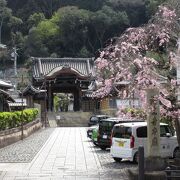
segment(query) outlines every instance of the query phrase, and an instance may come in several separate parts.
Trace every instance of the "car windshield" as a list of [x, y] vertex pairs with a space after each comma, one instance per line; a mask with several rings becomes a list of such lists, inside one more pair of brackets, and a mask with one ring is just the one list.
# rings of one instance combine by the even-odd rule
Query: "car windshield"
[[132, 131], [131, 127], [118, 126], [114, 126], [113, 131], [112, 135], [113, 133], [113, 137], [117, 138], [121, 138], [130, 139], [132, 132]]

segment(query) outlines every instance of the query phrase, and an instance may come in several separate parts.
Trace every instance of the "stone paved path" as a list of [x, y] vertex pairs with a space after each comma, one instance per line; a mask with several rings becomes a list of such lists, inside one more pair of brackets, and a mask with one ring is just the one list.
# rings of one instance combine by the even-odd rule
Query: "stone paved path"
[[[126, 169], [129, 167], [134, 167], [136, 166], [129, 162], [115, 163], [111, 157], [108, 151], [103, 151], [93, 145], [91, 141], [86, 137], [86, 128], [55, 128], [50, 136], [42, 148], [35, 157], [30, 163], [0, 163], [0, 180], [59, 180], [63, 179], [82, 180], [105, 180], [107, 179], [112, 180], [116, 179], [123, 180], [127, 179]], [[34, 136], [29, 137], [33, 143]], [[36, 144], [33, 145], [36, 146]]]

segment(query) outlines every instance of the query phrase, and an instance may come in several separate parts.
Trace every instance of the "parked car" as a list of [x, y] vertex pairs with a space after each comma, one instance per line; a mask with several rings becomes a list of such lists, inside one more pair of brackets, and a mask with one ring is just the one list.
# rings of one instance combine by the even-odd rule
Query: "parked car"
[[90, 126], [98, 124], [101, 119], [106, 119], [110, 117], [107, 115], [94, 115], [90, 117], [88, 124]]
[[94, 125], [90, 127], [87, 129], [87, 137], [92, 138], [93, 130], [97, 128], [98, 126], [99, 125]]
[[[118, 123], [132, 122], [132, 120], [132, 119], [125, 118], [121, 118], [113, 117], [115, 118], [111, 118], [100, 120], [99, 125], [99, 129], [98, 133], [97, 142], [98, 146], [103, 150], [107, 149], [105, 148], [110, 148], [111, 144], [111, 132], [114, 125]], [[141, 121], [142, 123], [142, 120], [133, 120], [134, 121]]]
[[[140, 146], [144, 146], [145, 157], [146, 155], [147, 157], [147, 122], [132, 122], [130, 123], [123, 123], [117, 124], [113, 127], [112, 134], [112, 143], [111, 147], [110, 152], [115, 161], [119, 162], [123, 159], [127, 159], [131, 161], [138, 162], [138, 147]], [[177, 138], [173, 133], [168, 124], [162, 123], [160, 123], [160, 152], [162, 157], [176, 157], [178, 149], [178, 145]]]

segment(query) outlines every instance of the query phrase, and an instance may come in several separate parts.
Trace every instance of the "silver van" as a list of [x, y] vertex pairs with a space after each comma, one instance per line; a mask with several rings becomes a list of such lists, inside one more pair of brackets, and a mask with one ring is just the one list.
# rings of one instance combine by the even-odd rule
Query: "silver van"
[[[140, 146], [144, 146], [145, 157], [146, 155], [147, 157], [147, 122], [132, 122], [130, 123], [124, 123], [116, 124], [113, 128], [111, 138], [111, 148], [110, 152], [115, 161], [119, 162], [123, 159], [127, 159], [131, 161], [137, 162], [138, 160], [138, 147]], [[168, 124], [162, 123], [160, 123], [160, 148], [161, 156], [164, 157], [175, 157], [179, 147], [178, 146], [177, 138], [173, 133]]]

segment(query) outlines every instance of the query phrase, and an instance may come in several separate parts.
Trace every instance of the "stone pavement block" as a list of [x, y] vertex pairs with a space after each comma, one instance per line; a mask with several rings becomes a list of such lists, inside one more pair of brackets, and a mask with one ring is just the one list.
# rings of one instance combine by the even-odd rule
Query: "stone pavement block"
[[51, 177], [51, 179], [49, 180], [64, 180], [64, 178], [62, 177], [57, 177], [59, 176], [55, 177]]
[[67, 177], [65, 176], [75, 176], [76, 175], [75, 172], [64, 172], [63, 175], [63, 176]]
[[50, 171], [46, 170], [41, 170], [41, 174], [48, 174], [48, 175], [52, 174], [52, 173], [51, 169]]
[[[74, 176], [64, 176], [63, 180], [76, 180], [76, 177]], [[61, 179], [60, 178], [60, 180], [61, 180]]]
[[43, 171], [52, 171], [52, 167], [46, 166], [47, 167], [43, 167], [42, 170]]
[[1, 172], [0, 176], [0, 180], [4, 178], [7, 172], [3, 171], [5, 172]]
[[36, 173], [38, 174], [34, 173], [29, 173], [28, 177], [51, 177], [52, 175], [53, 174], [49, 174], [45, 173], [47, 174], [43, 173]]
[[36, 174], [41, 173], [41, 168], [36, 168], [34, 167], [30, 170], [32, 171], [28, 171], [30, 175], [31, 174]]
[[89, 178], [91, 177], [85, 177], [87, 178], [82, 177], [78, 176], [80, 177], [76, 177], [76, 180], [99, 180], [99, 178], [93, 178], [95, 177]]
[[1, 180], [15, 180], [15, 177], [6, 177]]
[[30, 172], [29, 172], [28, 176], [51, 176], [52, 174], [52, 172], [50, 171], [32, 171]]
[[[65, 165], [64, 167], [65, 169], [74, 170], [76, 169], [75, 165]], [[60, 167], [60, 169], [61, 169], [61, 168]]]
[[5, 177], [11, 177], [20, 176], [18, 177], [24, 176], [28, 176], [28, 172], [22, 172], [12, 171], [8, 171], [7, 173], [6, 171]]
[[87, 169], [84, 167], [76, 167], [76, 170], [82, 170], [86, 171]]
[[57, 176], [64, 177], [64, 172], [60, 172], [56, 171], [54, 172], [52, 172], [52, 176]]
[[52, 169], [54, 164], [55, 163], [44, 163], [44, 164], [41, 169], [46, 169], [47, 168]]
[[100, 178], [99, 174], [88, 174], [88, 178]]
[[51, 178], [49, 177], [24, 177], [20, 178], [18, 177], [14, 179], [17, 180], [51, 180]]

